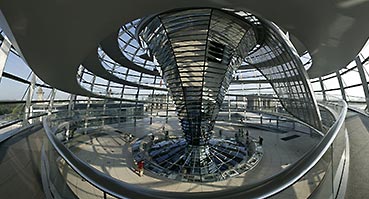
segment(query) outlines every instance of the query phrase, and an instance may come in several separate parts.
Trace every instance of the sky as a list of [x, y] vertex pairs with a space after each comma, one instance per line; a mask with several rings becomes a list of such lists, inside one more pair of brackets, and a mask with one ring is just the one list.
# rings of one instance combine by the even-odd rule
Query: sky
[[[27, 85], [4, 77], [0, 79], [0, 100], [21, 100], [24, 95], [29, 85]], [[29, 82], [31, 78], [29, 77], [31, 70], [25, 62], [20, 58], [12, 53], [10, 53], [4, 69], [4, 73], [5, 72], [15, 75], [24, 79], [28, 78]], [[57, 94], [56, 99], [64, 99], [68, 97], [64, 92], [59, 91]], [[52, 89], [44, 89], [44, 96], [47, 97]], [[36, 78], [37, 83], [43, 84], [43, 80]], [[35, 94], [34, 99], [37, 99], [37, 96]]]

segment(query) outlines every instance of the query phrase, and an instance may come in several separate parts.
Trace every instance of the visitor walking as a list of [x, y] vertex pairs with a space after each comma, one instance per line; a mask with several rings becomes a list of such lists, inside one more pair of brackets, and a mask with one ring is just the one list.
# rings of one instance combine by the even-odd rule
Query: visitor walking
[[263, 143], [263, 139], [260, 135], [259, 137], [259, 144], [261, 147]]
[[144, 162], [145, 161], [141, 160], [137, 163], [138, 173], [139, 171], [139, 176], [142, 177], [143, 175], [144, 166]]

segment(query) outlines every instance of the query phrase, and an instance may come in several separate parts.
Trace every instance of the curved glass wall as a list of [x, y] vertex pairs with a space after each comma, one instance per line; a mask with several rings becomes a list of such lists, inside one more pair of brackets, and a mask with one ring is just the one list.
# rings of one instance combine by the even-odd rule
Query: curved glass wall
[[[172, 97], [168, 94], [166, 85], [154, 69], [158, 64], [155, 59], [149, 62], [150, 56], [147, 52], [142, 50], [134, 35], [139, 19], [121, 27], [117, 34], [119, 47], [125, 57], [136, 65], [148, 70], [144, 72], [123, 66], [109, 57], [100, 46], [96, 53], [101, 64], [107, 71], [122, 80], [129, 81], [129, 85], [118, 83], [96, 75], [81, 64], [76, 78], [82, 87], [97, 95], [93, 97], [77, 96], [54, 89], [36, 77], [33, 77], [32, 72], [13, 50], [11, 51], [1, 78], [0, 89], [0, 104], [1, 108], [0, 125], [0, 134], [9, 131], [10, 122], [15, 121], [14, 129], [26, 125], [24, 121], [31, 123], [41, 121], [38, 116], [55, 111], [63, 111], [83, 109], [88, 111], [82, 113], [85, 127], [118, 122], [130, 121], [132, 126], [141, 119], [141, 111], [147, 118], [147, 123], [154, 118], [162, 118], [162, 123], [166, 123], [165, 119], [174, 118], [175, 108]], [[291, 63], [278, 64], [278, 58], [285, 55], [280, 45], [274, 45], [270, 42], [274, 48], [258, 45], [259, 51], [254, 54], [254, 60], [242, 63], [239, 70], [231, 75], [232, 81], [221, 105], [219, 121], [239, 121], [243, 114], [250, 126], [254, 123], [268, 127], [288, 128], [296, 124], [287, 119], [277, 119], [282, 115], [288, 119], [297, 115], [286, 111], [285, 102], [281, 100], [281, 93], [291, 92], [288, 99], [295, 97], [299, 99], [304, 97], [300, 94], [306, 92], [303, 87], [303, 82], [296, 80], [280, 83], [270, 83], [268, 75], [276, 77], [273, 81], [282, 77], [294, 77], [298, 72], [293, 68]], [[340, 101], [329, 97], [333, 95], [346, 100], [350, 104], [363, 109], [367, 107], [369, 93], [365, 92], [364, 86], [368, 86], [369, 70], [369, 56], [368, 43], [359, 55], [361, 65], [354, 61], [347, 66], [332, 74], [311, 80], [313, 91], [334, 102]], [[335, 160], [331, 170], [322, 171], [320, 166], [326, 167], [328, 163], [320, 163], [310, 173], [306, 173], [307, 178], [319, 173], [318, 177], [324, 175], [335, 178], [331, 173], [337, 173], [340, 161], [338, 156], [343, 154], [342, 144], [344, 135], [340, 130], [339, 140], [332, 144], [324, 158]], [[116, 109], [110, 112], [123, 117], [97, 121], [91, 121], [83, 117], [104, 116], [109, 115], [107, 108], [111, 104]], [[257, 60], [264, 56], [274, 61], [275, 67], [271, 69], [257, 69], [251, 66], [261, 64]], [[308, 68], [311, 63], [310, 55], [298, 56], [301, 60], [300, 64]], [[98, 197], [104, 197], [105, 191], [95, 187], [94, 195]], [[325, 186], [332, 187], [335, 192], [337, 188], [333, 181], [322, 182]], [[296, 110], [301, 110], [305, 105], [294, 104]], [[301, 180], [301, 184], [294, 184], [296, 189], [308, 182]], [[267, 113], [279, 113], [278, 117], [267, 115]], [[54, 155], [49, 160], [57, 158], [58, 154], [54, 151]], [[289, 194], [293, 188], [291, 187], [284, 191]], [[133, 106], [133, 110], [128, 110], [125, 106]], [[333, 122], [322, 123], [326, 127]], [[320, 112], [323, 116], [326, 120], [327, 114]], [[332, 193], [324, 192], [324, 197]], [[93, 111], [95, 107], [100, 107], [100, 109]], [[286, 86], [291, 90], [285, 91]], [[254, 115], [247, 115], [259, 111]], [[362, 67], [362, 73], [358, 68]], [[117, 109], [120, 113], [114, 113]], [[222, 132], [217, 129], [216, 133]], [[334, 148], [340, 149], [335, 152]]]
[[361, 51], [356, 59], [351, 62], [345, 67], [335, 72], [328, 75], [313, 79], [311, 81], [315, 93], [318, 93], [336, 96], [347, 101], [351, 106], [357, 107], [361, 109], [365, 109], [368, 105], [367, 99], [369, 94], [366, 94], [364, 87], [368, 87], [369, 69], [369, 42], [367, 42]]

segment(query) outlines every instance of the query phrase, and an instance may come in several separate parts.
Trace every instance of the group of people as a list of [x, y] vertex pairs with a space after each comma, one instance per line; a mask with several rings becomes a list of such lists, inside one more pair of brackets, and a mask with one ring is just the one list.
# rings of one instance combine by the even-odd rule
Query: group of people
[[246, 142], [248, 145], [249, 139], [249, 132], [247, 129], [245, 133], [244, 129], [239, 129], [238, 133], [235, 134], [235, 138], [237, 142], [242, 142], [243, 139], [246, 138]]
[[[250, 143], [249, 132], [247, 129], [245, 133], [244, 129], [239, 129], [239, 132], [235, 134], [236, 141], [241, 142], [242, 139], [245, 138], [246, 138], [246, 145], [248, 145]], [[259, 138], [258, 143], [261, 147], [263, 143], [263, 137], [261, 136], [257, 137]]]

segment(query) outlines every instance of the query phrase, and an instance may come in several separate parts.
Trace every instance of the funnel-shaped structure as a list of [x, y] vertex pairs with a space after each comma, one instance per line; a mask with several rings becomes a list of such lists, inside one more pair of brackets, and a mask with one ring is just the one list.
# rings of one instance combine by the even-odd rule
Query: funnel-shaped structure
[[255, 34], [251, 26], [244, 20], [225, 11], [214, 9], [191, 9], [187, 10], [175, 11], [165, 13], [143, 20], [139, 28], [139, 35], [142, 42], [153, 56], [154, 55], [161, 69], [162, 76], [168, 87], [175, 103], [178, 114], [187, 144], [193, 146], [205, 146], [208, 144], [213, 126], [221, 105], [230, 83], [234, 72], [240, 65], [249, 52], [256, 44]]

